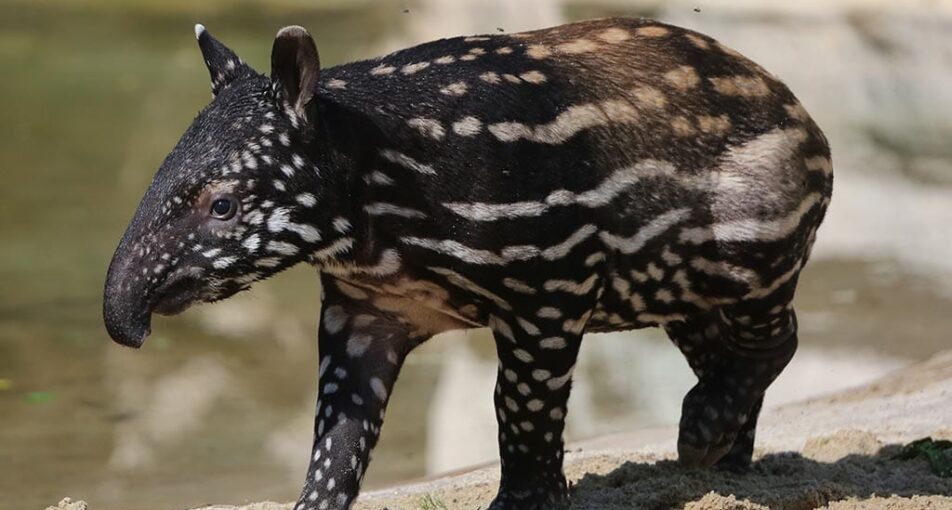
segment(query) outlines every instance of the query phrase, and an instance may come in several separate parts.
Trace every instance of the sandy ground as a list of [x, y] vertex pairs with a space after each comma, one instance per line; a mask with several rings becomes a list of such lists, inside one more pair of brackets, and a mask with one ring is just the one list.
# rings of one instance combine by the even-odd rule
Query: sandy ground
[[[573, 509], [621, 510], [652, 509], [718, 510], [809, 509], [849, 510], [854, 509], [952, 509], [952, 479], [936, 476], [924, 460], [893, 460], [901, 445], [922, 437], [952, 439], [952, 350], [904, 369], [862, 387], [772, 410], [762, 417], [755, 466], [746, 474], [681, 469], [674, 461], [675, 429], [654, 429], [604, 437], [572, 445], [566, 457], [566, 472], [572, 484]], [[356, 510], [440, 510], [485, 508], [495, 494], [498, 466], [492, 465], [409, 485], [362, 494]], [[201, 510], [289, 510], [292, 505], [266, 502], [241, 507], [213, 506]], [[65, 501], [53, 510], [86, 510], [85, 503]]]

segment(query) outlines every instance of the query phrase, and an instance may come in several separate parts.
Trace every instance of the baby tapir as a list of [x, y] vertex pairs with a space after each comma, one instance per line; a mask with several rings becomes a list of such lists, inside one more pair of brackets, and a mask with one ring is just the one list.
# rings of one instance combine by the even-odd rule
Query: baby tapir
[[756, 422], [765, 390], [790, 360], [798, 344], [792, 296], [832, 193], [832, 168], [826, 138], [788, 89], [762, 68], [707, 36], [648, 20], [606, 18], [525, 33], [444, 39], [375, 59], [321, 70], [313, 38], [301, 27], [284, 27], [274, 40], [270, 78], [253, 70], [198, 24], [195, 34], [211, 76], [213, 100], [197, 117], [157, 172], [111, 262], [105, 288], [104, 317], [109, 334], [119, 343], [137, 348], [149, 333], [151, 313], [174, 314], [194, 303], [221, 300], [303, 260], [319, 270], [324, 294], [319, 334], [320, 380], [311, 462], [296, 509], [347, 509], [354, 502], [402, 363], [413, 348], [441, 331], [489, 326], [500, 358], [495, 396], [502, 483], [490, 509], [548, 509], [568, 506], [562, 436], [573, 369], [584, 333], [662, 326], [700, 379], [684, 399], [678, 444], [679, 459], [686, 466], [744, 467], [751, 460]]

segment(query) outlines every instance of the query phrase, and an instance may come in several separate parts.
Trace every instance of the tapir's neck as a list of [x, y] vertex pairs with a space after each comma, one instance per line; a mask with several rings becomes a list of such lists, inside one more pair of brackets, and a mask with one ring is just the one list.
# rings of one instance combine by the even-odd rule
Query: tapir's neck
[[[373, 214], [375, 204], [381, 200], [381, 153], [400, 143], [372, 118], [364, 113], [342, 106], [329, 98], [318, 101], [314, 140], [310, 146], [310, 155], [320, 172], [320, 187], [314, 222], [322, 226], [322, 239], [315, 247], [308, 261], [321, 271], [342, 276], [370, 275], [384, 277], [392, 275], [400, 265], [394, 262], [399, 259], [397, 233], [412, 226], [402, 225], [397, 230], [389, 229], [392, 225]], [[407, 193], [406, 189], [399, 188], [387, 185], [388, 193]], [[422, 196], [415, 200], [426, 200]]]

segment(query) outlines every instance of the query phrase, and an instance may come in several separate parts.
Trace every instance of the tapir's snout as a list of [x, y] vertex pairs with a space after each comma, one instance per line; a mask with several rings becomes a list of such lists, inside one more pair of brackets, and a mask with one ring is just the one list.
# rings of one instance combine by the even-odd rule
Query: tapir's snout
[[104, 306], [104, 317], [106, 328], [111, 338], [118, 343], [130, 347], [137, 348], [141, 346], [151, 331], [151, 316], [148, 312], [132, 315], [107, 303]]
[[140, 277], [136, 279], [135, 259], [126, 247], [128, 243], [122, 242], [114, 254], [107, 273], [103, 302], [103, 318], [108, 333], [113, 340], [120, 344], [136, 348], [140, 347], [151, 331], [151, 311], [148, 304], [147, 293], [147, 279]]

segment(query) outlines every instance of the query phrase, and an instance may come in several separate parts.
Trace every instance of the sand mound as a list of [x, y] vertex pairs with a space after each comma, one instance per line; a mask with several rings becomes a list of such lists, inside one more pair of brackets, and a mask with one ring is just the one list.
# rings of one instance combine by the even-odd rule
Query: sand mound
[[[566, 473], [572, 485], [573, 510], [602, 510], [680, 509], [689, 510], [798, 510], [909, 509], [952, 510], [952, 478], [939, 478], [924, 459], [900, 460], [895, 458], [903, 444], [922, 437], [952, 438], [952, 351], [909, 367], [862, 388], [765, 412], [762, 419], [755, 465], [744, 474], [680, 468], [674, 460], [675, 429], [646, 430], [595, 439], [574, 445], [566, 455]], [[498, 466], [490, 466], [425, 482], [364, 494], [355, 506], [357, 510], [485, 509], [494, 496], [498, 480]], [[201, 510], [290, 510], [291, 504], [260, 503], [243, 507], [213, 506]], [[85, 503], [66, 500], [51, 510], [86, 510]]]

